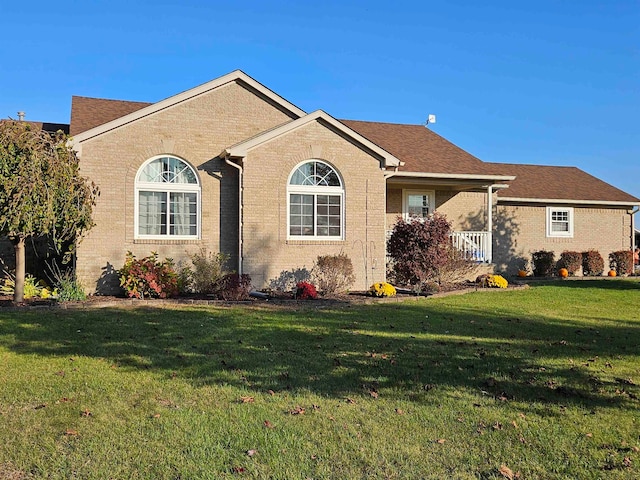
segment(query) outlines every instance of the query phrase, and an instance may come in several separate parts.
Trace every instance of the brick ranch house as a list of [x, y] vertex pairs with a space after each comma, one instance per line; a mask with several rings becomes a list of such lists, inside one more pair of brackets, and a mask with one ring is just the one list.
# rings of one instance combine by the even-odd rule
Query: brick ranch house
[[385, 278], [385, 248], [387, 235], [398, 217], [425, 216], [437, 210], [453, 222], [453, 242], [477, 261], [494, 265], [497, 271], [515, 272], [535, 251], [543, 249], [555, 251], [597, 249], [605, 258], [611, 252], [633, 246], [634, 214], [640, 200], [576, 168], [483, 162], [421, 125], [406, 125], [336, 119], [323, 111], [305, 112], [241, 71], [236, 71], [154, 104], [73, 96], [70, 129], [80, 160], [82, 174], [96, 182], [102, 191], [94, 215], [96, 224], [77, 249], [77, 273], [89, 292], [108, 293], [118, 286], [115, 272], [123, 263], [127, 250], [142, 258], [153, 251], [177, 261], [188, 261], [189, 255], [204, 249], [229, 254], [233, 268], [250, 275], [256, 288], [288, 269], [311, 267], [318, 254], [346, 254], [353, 260], [358, 290]]

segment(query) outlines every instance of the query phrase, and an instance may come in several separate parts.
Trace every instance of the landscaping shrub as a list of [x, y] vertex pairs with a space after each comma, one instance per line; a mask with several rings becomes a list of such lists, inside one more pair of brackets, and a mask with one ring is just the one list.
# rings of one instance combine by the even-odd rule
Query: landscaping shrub
[[400, 219], [395, 225], [387, 245], [387, 251], [392, 260], [391, 272], [397, 283], [411, 286], [419, 292], [423, 290], [427, 282], [437, 280], [441, 270], [449, 262], [450, 242], [449, 238], [450, 230], [450, 224], [443, 215], [436, 213], [424, 221], [416, 219], [407, 222]]
[[220, 283], [221, 285], [219, 292], [221, 298], [226, 301], [240, 301], [249, 299], [249, 293], [251, 289], [251, 278], [249, 274], [228, 273], [222, 278]]
[[200, 252], [190, 256], [193, 268], [188, 270], [187, 280], [193, 293], [214, 294], [220, 290], [223, 277], [229, 273], [225, 269], [225, 265], [229, 257], [222, 253], [216, 253], [208, 252], [203, 247]]
[[611, 269], [615, 270], [617, 275], [628, 275], [633, 273], [633, 252], [630, 250], [623, 250], [612, 252], [609, 256], [609, 265]]
[[[25, 277], [24, 292], [24, 298], [50, 298], [56, 294], [55, 290], [49, 289], [43, 281], [39, 281], [28, 273]], [[15, 289], [15, 276], [9, 274], [0, 287], [0, 293], [13, 296]]]
[[391, 297], [396, 295], [396, 290], [394, 286], [386, 282], [379, 282], [373, 284], [370, 288], [368, 292], [369, 295], [377, 297]]
[[487, 281], [487, 286], [491, 288], [507, 288], [508, 286], [508, 282], [505, 278], [500, 275], [489, 275]]
[[553, 252], [543, 250], [532, 253], [532, 257], [533, 273], [535, 277], [541, 277], [552, 276], [554, 272], [555, 262], [555, 256]]
[[316, 299], [318, 295], [317, 292], [316, 287], [312, 284], [308, 282], [299, 282], [296, 286], [296, 299]]
[[148, 256], [138, 260], [131, 252], [127, 252], [124, 266], [118, 272], [120, 280], [120, 285], [129, 297], [142, 298], [167, 298], [177, 296], [179, 292], [178, 287], [178, 275], [175, 270], [173, 261], [168, 258], [162, 261], [158, 260], [158, 255], [155, 251]]
[[338, 255], [330, 255], [318, 256], [316, 261], [312, 269], [312, 277], [323, 294], [330, 294], [346, 291], [355, 281], [351, 259], [345, 254], [342, 253]]
[[48, 266], [50, 273], [49, 278], [54, 286], [54, 293], [58, 301], [64, 302], [71, 301], [82, 301], [86, 299], [86, 294], [84, 288], [77, 278], [73, 270], [69, 269], [62, 270], [55, 262]]
[[604, 268], [604, 261], [602, 257], [598, 251], [594, 250], [590, 250], [582, 253], [582, 267], [584, 276], [599, 276], [603, 274]]
[[560, 258], [557, 263], [557, 269], [565, 268], [570, 276], [574, 276], [578, 272], [582, 265], [582, 253], [573, 251], [565, 251], [561, 253]]
[[443, 284], [459, 282], [465, 280], [476, 270], [477, 264], [475, 261], [465, 258], [463, 252], [454, 247], [453, 245], [449, 244], [447, 248], [447, 260], [440, 268], [438, 278], [439, 283]]

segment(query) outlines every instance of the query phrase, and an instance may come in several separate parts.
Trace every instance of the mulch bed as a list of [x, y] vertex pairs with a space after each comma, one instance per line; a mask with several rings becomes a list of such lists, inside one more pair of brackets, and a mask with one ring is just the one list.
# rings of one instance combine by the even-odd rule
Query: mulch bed
[[[339, 295], [333, 295], [312, 300], [297, 300], [290, 294], [271, 295], [268, 299], [260, 299], [252, 297], [248, 300], [239, 302], [232, 302], [214, 299], [210, 296], [204, 295], [193, 295], [164, 300], [156, 299], [145, 300], [114, 296], [90, 295], [83, 301], [59, 303], [52, 299], [31, 298], [18, 305], [14, 304], [11, 296], [0, 295], [0, 308], [31, 308], [36, 309], [45, 308], [60, 308], [64, 309], [85, 308], [99, 308], [110, 307], [125, 308], [145, 306], [154, 307], [159, 307], [163, 305], [235, 305], [242, 304], [255, 305], [294, 306], [318, 308], [347, 307], [351, 305], [378, 303], [390, 303], [408, 301], [428, 297], [434, 298], [467, 293], [471, 291], [482, 290], [492, 290], [496, 291], [502, 289], [486, 289], [478, 287], [474, 282], [463, 282], [444, 286], [436, 293], [430, 293], [419, 295], [401, 289], [395, 297], [377, 298], [368, 295], [363, 291]], [[511, 284], [508, 289], [521, 288], [526, 288], [527, 286]]]

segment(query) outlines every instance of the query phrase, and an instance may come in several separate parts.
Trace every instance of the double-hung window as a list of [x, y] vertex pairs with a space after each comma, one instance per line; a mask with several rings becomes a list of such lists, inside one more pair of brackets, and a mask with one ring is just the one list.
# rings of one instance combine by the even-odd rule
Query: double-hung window
[[288, 234], [289, 238], [311, 239], [316, 238], [323, 239], [343, 239], [344, 233], [344, 190], [341, 178], [336, 170], [327, 163], [317, 160], [311, 160], [298, 165], [290, 175], [287, 188], [288, 200]]
[[201, 189], [196, 172], [188, 163], [176, 157], [164, 156], [148, 160], [138, 171], [135, 188], [136, 202], [135, 222], [136, 238], [166, 239], [189, 239], [198, 238], [199, 234], [200, 198]]
[[547, 237], [573, 237], [573, 231], [574, 215], [573, 208], [569, 207], [547, 207], [546, 211], [547, 223], [546, 221], [547, 226], [546, 231]]
[[410, 221], [414, 219], [424, 220], [434, 213], [434, 198], [435, 196], [433, 191], [413, 190], [404, 190], [403, 201], [403, 210], [405, 221]]

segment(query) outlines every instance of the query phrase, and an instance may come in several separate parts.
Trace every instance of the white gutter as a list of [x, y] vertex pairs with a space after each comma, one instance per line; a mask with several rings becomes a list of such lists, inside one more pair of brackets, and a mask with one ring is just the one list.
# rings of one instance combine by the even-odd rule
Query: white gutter
[[509, 202], [545, 203], [546, 204], [567, 204], [590, 205], [616, 206], [627, 207], [640, 207], [640, 203], [615, 201], [584, 200], [560, 199], [543, 199], [520, 197], [498, 197], [498, 201]]
[[243, 270], [243, 169], [242, 165], [237, 164], [229, 160], [229, 156], [228, 155], [224, 157], [225, 163], [237, 169], [239, 173], [238, 188], [239, 211], [238, 224], [238, 274], [242, 276]]

